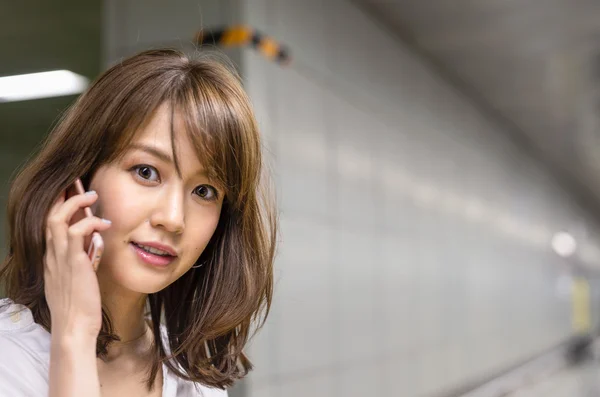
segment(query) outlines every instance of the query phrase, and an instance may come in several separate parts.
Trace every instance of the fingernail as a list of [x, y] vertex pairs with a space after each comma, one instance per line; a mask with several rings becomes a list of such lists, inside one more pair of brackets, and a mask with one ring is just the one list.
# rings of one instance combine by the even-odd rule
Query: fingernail
[[110, 220], [102, 218], [102, 222], [109, 224], [113, 223], [110, 221]]
[[85, 195], [95, 195], [96, 193], [96, 191], [92, 190], [85, 192]]

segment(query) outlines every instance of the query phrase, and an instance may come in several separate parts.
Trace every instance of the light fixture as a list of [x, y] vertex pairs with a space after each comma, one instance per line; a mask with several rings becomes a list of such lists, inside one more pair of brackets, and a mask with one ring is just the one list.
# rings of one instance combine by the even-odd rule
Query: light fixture
[[552, 237], [551, 244], [554, 251], [560, 256], [565, 258], [569, 257], [574, 254], [577, 247], [576, 239], [569, 233], [565, 232], [558, 232]]
[[68, 70], [56, 70], [51, 71], [10, 76], [0, 77], [0, 102], [20, 101], [43, 98], [78, 94], [84, 91], [87, 87], [89, 83], [89, 79]]

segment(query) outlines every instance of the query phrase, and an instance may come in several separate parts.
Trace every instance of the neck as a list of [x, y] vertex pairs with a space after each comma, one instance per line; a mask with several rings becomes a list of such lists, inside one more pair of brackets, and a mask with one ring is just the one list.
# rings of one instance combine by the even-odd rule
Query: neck
[[110, 318], [114, 333], [120, 337], [120, 341], [113, 343], [109, 346], [109, 355], [119, 355], [123, 353], [129, 345], [139, 345], [147, 340], [148, 326], [145, 320], [144, 315], [147, 297], [147, 294], [133, 292], [125, 290], [103, 279], [99, 273], [100, 288], [103, 307], [106, 309]]

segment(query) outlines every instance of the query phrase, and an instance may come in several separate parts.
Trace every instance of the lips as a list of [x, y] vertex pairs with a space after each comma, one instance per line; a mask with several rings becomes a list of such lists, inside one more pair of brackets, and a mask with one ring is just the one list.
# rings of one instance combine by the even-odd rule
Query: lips
[[176, 251], [171, 247], [167, 245], [156, 242], [143, 242], [133, 241], [132, 243], [141, 248], [151, 252], [152, 253], [160, 255], [166, 255], [176, 257], [177, 255]]
[[166, 267], [176, 259], [177, 255], [174, 249], [168, 246], [159, 243], [147, 242], [131, 242], [130, 245], [140, 260], [147, 264], [158, 267]]

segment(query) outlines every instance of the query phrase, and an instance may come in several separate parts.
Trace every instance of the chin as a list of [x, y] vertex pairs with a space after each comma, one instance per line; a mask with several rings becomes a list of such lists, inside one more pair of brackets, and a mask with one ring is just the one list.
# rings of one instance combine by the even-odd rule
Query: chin
[[107, 279], [110, 283], [115, 284], [126, 290], [133, 292], [147, 294], [155, 293], [160, 291], [167, 287], [172, 281], [173, 273], [171, 268], [155, 268], [139, 261], [135, 258], [126, 260], [110, 260], [111, 258], [105, 258], [100, 264], [98, 272], [103, 274], [103, 279]]
[[125, 289], [134, 292], [144, 294], [150, 294], [158, 292], [167, 287], [170, 283], [166, 280], [164, 276], [141, 274], [138, 272], [126, 272], [129, 274], [123, 274], [124, 272], [115, 276], [118, 276], [114, 281]]

